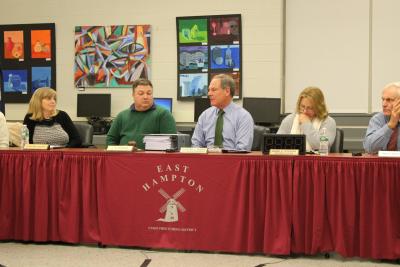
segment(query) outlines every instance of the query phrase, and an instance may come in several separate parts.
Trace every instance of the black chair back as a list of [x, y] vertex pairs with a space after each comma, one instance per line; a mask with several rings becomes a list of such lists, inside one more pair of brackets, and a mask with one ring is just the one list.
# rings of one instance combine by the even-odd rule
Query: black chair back
[[93, 126], [87, 123], [81, 122], [75, 122], [74, 124], [81, 138], [82, 142], [82, 147], [87, 147], [92, 146], [93, 138]]
[[334, 142], [331, 147], [330, 150], [331, 153], [343, 153], [344, 134], [344, 132], [342, 129], [336, 128], [336, 136]]
[[254, 125], [254, 133], [252, 146], [251, 150], [254, 151], [262, 151], [263, 139], [265, 133], [269, 133], [269, 129], [267, 127], [256, 125]]

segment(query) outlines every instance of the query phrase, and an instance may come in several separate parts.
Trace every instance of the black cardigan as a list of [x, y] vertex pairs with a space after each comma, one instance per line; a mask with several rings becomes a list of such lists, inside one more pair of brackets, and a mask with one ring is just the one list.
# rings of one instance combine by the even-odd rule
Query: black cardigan
[[66, 147], [81, 147], [81, 139], [79, 134], [71, 119], [67, 113], [63, 111], [59, 110], [57, 114], [49, 119], [44, 120], [40, 121], [36, 121], [29, 118], [33, 115], [29, 113], [26, 114], [24, 119], [23, 124], [27, 125], [29, 132], [29, 142], [33, 144], [33, 138], [34, 132], [36, 125], [45, 125], [50, 126], [55, 123], [59, 123], [63, 129], [69, 136], [69, 142]]

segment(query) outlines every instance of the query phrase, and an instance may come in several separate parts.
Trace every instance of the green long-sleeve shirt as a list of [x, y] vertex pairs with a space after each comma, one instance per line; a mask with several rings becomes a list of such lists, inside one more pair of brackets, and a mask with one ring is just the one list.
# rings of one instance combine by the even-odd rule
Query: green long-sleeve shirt
[[145, 134], [160, 134], [158, 133], [172, 134], [176, 134], [176, 124], [174, 119], [170, 112], [161, 107], [155, 106], [146, 111], [136, 111], [131, 108], [129, 108], [119, 113], [113, 122], [109, 131], [108, 132], [106, 141], [108, 145], [124, 145], [128, 144], [128, 141], [136, 141], [137, 147], [143, 149], [144, 149], [143, 138]]

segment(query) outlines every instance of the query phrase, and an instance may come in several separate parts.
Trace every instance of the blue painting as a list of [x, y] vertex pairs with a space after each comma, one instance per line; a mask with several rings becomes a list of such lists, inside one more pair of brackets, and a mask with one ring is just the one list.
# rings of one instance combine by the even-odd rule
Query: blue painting
[[228, 69], [239, 70], [240, 66], [240, 56], [239, 45], [214, 45], [216, 46], [211, 46], [211, 69]]
[[33, 92], [37, 89], [43, 87], [51, 87], [51, 67], [32, 67], [32, 92]]
[[207, 96], [208, 88], [208, 75], [205, 73], [197, 73], [193, 74], [180, 74], [179, 77], [180, 96], [184, 97], [203, 96]]
[[27, 93], [27, 70], [3, 70], [3, 84], [4, 92], [7, 93]]

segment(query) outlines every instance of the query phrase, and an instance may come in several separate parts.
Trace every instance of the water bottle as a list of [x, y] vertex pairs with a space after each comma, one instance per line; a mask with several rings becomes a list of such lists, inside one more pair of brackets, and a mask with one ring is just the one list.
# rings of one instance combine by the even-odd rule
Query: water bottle
[[329, 142], [328, 138], [326, 134], [326, 128], [323, 128], [320, 137], [319, 154], [322, 155], [328, 155], [329, 151]]
[[21, 149], [24, 149], [24, 146], [27, 144], [29, 144], [29, 128], [28, 130], [27, 125], [23, 125], [21, 128]]

